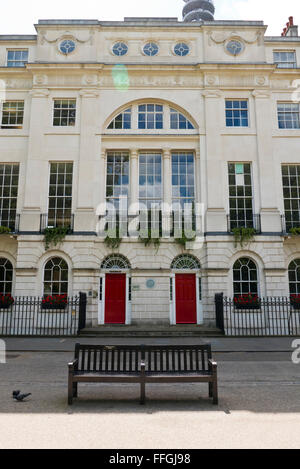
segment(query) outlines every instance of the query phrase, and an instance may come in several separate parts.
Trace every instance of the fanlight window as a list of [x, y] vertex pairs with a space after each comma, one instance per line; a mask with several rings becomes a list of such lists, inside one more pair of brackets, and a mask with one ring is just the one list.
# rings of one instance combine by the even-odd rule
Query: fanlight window
[[199, 270], [201, 267], [201, 265], [197, 258], [194, 257], [190, 255], [180, 255], [174, 259], [171, 265], [171, 269], [180, 270], [185, 270], [183, 269], [192, 270]]
[[131, 129], [131, 107], [123, 112], [113, 119], [113, 121], [109, 124], [108, 129]]
[[44, 271], [44, 295], [57, 295], [68, 294], [68, 266], [65, 260], [58, 257], [51, 258], [46, 264]]
[[181, 130], [186, 131], [191, 130], [195, 130], [194, 124], [181, 112], [171, 107], [157, 103], [147, 103], [143, 104], [133, 105], [120, 113], [112, 119], [107, 128], [109, 130], [129, 130], [133, 129], [138, 130], [163, 130], [161, 129], [170, 130]]
[[4, 258], [0, 258], [0, 293], [3, 294], [10, 294], [12, 293], [13, 271], [13, 267], [11, 263], [8, 259]]
[[170, 128], [173, 129], [194, 129], [194, 127], [190, 121], [182, 114], [175, 110], [171, 108], [170, 111]]
[[294, 259], [290, 264], [288, 269], [289, 279], [289, 285], [290, 293], [291, 295], [295, 294], [299, 295], [300, 293], [300, 259]]
[[130, 264], [129, 262], [124, 256], [120, 255], [113, 255], [106, 257], [102, 263], [101, 268], [106, 270], [115, 271], [126, 270], [130, 269]]
[[252, 294], [258, 294], [258, 274], [256, 264], [251, 259], [247, 258], [241, 258], [234, 263], [233, 270], [233, 278], [234, 296], [251, 293]]

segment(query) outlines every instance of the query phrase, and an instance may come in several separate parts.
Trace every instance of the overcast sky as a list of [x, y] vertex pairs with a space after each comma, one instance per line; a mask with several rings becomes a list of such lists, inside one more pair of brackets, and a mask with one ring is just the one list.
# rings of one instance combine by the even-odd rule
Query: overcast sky
[[[184, 4], [183, 0], [86, 0], [82, 1], [72, 0], [15, 0], [5, 2], [0, 19], [0, 34], [35, 34], [33, 24], [40, 19], [77, 19], [122, 20], [126, 16], [175, 16], [181, 20], [182, 7]], [[269, 27], [267, 35], [280, 35], [290, 15], [294, 16], [296, 24], [300, 23], [300, 0], [286, 0], [282, 1], [276, 0], [215, 0], [216, 10], [215, 19], [263, 20]]]

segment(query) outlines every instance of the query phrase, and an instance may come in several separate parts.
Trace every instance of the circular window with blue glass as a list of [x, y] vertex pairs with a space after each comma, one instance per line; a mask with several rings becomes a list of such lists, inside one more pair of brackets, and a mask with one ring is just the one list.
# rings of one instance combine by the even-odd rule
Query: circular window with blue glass
[[145, 45], [143, 49], [144, 54], [148, 56], [154, 56], [158, 54], [159, 49], [157, 45], [157, 44], [150, 42]]
[[59, 48], [62, 53], [66, 55], [67, 55], [71, 53], [75, 50], [76, 46], [75, 42], [71, 40], [65, 40], [61, 42]]
[[189, 46], [187, 44], [183, 43], [179, 43], [174, 47], [174, 51], [177, 56], [185, 56], [189, 54]]
[[117, 42], [119, 43], [114, 44], [113, 49], [112, 48], [114, 55], [118, 56], [122, 56], [126, 55], [128, 51], [128, 47], [125, 43], [121, 42]]
[[232, 55], [236, 56], [240, 54], [244, 50], [244, 46], [240, 41], [236, 40], [232, 40], [228, 42], [226, 46], [226, 50]]

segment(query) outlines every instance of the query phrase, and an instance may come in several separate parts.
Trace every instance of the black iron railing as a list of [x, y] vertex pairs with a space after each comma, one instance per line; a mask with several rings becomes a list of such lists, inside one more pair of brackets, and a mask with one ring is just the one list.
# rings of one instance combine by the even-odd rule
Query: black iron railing
[[287, 235], [292, 232], [290, 231], [294, 228], [296, 228], [300, 229], [300, 222], [299, 220], [295, 220], [287, 219], [288, 218], [284, 215], [281, 215], [282, 229], [282, 233], [283, 235]]
[[47, 215], [49, 214], [41, 214], [40, 217], [40, 233], [43, 233], [46, 228], [56, 228], [58, 227], [69, 228], [68, 234], [72, 234], [74, 230], [74, 216], [73, 214], [68, 217], [68, 216], [60, 218], [52, 218]]
[[227, 215], [227, 231], [228, 233], [232, 233], [235, 228], [250, 228], [255, 229], [256, 233], [261, 233], [261, 218], [260, 214], [254, 214], [247, 219], [243, 219], [239, 220], [237, 216], [236, 216], [232, 214], [231, 215]]
[[21, 215], [17, 214], [13, 216], [12, 216], [8, 219], [4, 219], [0, 217], [0, 226], [5, 228], [9, 228], [10, 232], [14, 234], [20, 233], [19, 232], [20, 220], [20, 216]]
[[215, 296], [216, 314], [216, 324], [226, 336], [298, 336], [300, 333], [300, 305], [295, 304], [289, 297], [271, 297], [261, 298], [253, 304], [237, 305], [233, 298], [223, 297], [222, 293]]
[[44, 305], [42, 297], [14, 297], [14, 303], [6, 307], [2, 305], [0, 308], [0, 336], [71, 336], [79, 334], [81, 329], [85, 328], [86, 316], [86, 294], [80, 292], [79, 296], [69, 297], [65, 305], [61, 305], [53, 306], [48, 304]]
[[147, 237], [151, 235], [156, 238], [169, 237], [182, 237], [186, 231], [191, 231], [196, 232], [197, 226], [196, 214], [185, 215], [184, 213], [169, 212], [165, 212], [161, 210], [154, 211], [148, 210], [150, 211], [140, 211], [136, 216], [130, 215], [127, 220], [127, 214], [125, 213], [122, 217], [120, 212], [113, 213], [105, 212], [106, 222], [103, 229], [108, 233], [119, 233], [120, 229], [121, 219], [123, 224], [122, 231], [127, 233], [129, 237], [129, 232], [128, 230], [129, 224], [135, 217], [139, 216], [139, 222], [136, 228], [140, 233], [141, 236]]

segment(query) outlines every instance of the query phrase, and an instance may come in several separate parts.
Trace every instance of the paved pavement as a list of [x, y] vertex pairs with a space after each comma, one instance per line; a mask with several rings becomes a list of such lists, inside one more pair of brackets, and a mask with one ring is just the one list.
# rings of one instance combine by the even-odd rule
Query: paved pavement
[[[291, 363], [291, 339], [221, 339], [212, 340], [219, 368], [220, 405], [215, 408], [207, 398], [207, 385], [188, 384], [176, 385], [148, 385], [147, 390], [148, 401], [145, 407], [138, 404], [139, 388], [135, 385], [94, 385], [88, 384], [79, 386], [79, 398], [72, 407], [67, 407], [67, 363], [73, 356], [74, 339], [7, 339], [7, 363], [0, 366], [0, 448], [110, 448], [114, 449], [137, 448], [158, 448], [178, 449], [201, 448], [300, 448], [300, 366]], [[18, 388], [25, 392], [32, 392], [31, 399], [23, 403], [16, 403], [11, 398], [11, 391]], [[96, 339], [84, 339], [92, 343]]]
[[185, 337], [175, 338], [96, 338], [84, 337], [70, 338], [4, 338], [6, 345], [7, 351], [51, 351], [64, 352], [73, 351], [75, 343], [79, 342], [87, 344], [107, 344], [111, 345], [122, 344], [170, 344], [186, 344], [211, 343], [213, 351], [218, 352], [238, 352], [242, 351], [247, 352], [290, 352], [292, 344], [295, 338], [284, 337], [268, 338], [233, 338], [227, 337], [205, 338], [187, 338]]

